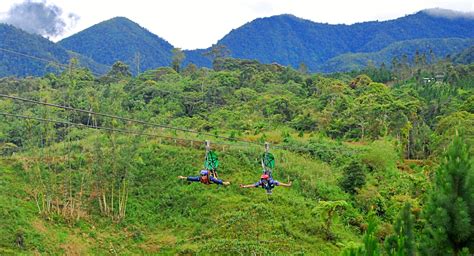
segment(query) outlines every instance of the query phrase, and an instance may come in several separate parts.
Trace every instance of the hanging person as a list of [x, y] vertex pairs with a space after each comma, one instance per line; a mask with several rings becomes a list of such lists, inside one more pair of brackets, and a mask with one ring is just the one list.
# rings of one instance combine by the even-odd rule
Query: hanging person
[[204, 164], [205, 169], [200, 171], [200, 176], [187, 176], [189, 177], [182, 176], [178, 176], [179, 179], [185, 179], [192, 182], [200, 182], [207, 185], [213, 184], [224, 185], [229, 185], [231, 182], [226, 182], [222, 180], [217, 178], [217, 169], [219, 165], [217, 154], [213, 151], [210, 150], [210, 143], [207, 139], [205, 142], [206, 148], [206, 152]]
[[230, 185], [230, 182], [227, 182], [217, 178], [213, 176], [209, 170], [201, 170], [200, 172], [200, 176], [187, 176], [189, 177], [183, 176], [178, 176], [179, 179], [186, 179], [187, 181], [194, 182], [200, 182], [207, 185], [213, 184], [224, 185]]
[[260, 180], [257, 182], [253, 184], [245, 185], [241, 184], [240, 187], [243, 188], [250, 188], [254, 187], [256, 188], [261, 187], [266, 190], [267, 194], [272, 194], [272, 191], [275, 186], [278, 186], [289, 187], [292, 185], [291, 181], [287, 183], [280, 182], [275, 180], [269, 175], [264, 173], [263, 175], [262, 173]]

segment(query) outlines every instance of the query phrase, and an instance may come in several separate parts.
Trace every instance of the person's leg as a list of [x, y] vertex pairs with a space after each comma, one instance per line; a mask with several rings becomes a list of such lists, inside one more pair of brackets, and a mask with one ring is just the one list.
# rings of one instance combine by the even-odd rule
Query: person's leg
[[223, 185], [223, 181], [214, 177], [215, 176], [210, 176], [211, 181], [214, 183], [221, 185]]
[[200, 181], [200, 177], [198, 176], [188, 176], [187, 179], [187, 181], [195, 182], [199, 182]]

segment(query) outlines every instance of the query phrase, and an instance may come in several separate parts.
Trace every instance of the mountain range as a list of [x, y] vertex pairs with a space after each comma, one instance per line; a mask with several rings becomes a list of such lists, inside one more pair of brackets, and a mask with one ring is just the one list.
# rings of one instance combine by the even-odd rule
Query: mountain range
[[[333, 25], [314, 22], [286, 14], [257, 19], [231, 31], [215, 44], [227, 47], [232, 58], [253, 59], [263, 63], [276, 63], [298, 67], [302, 64], [306, 65], [311, 72], [323, 72], [347, 71], [362, 68], [370, 62], [379, 65], [383, 63], [389, 66], [392, 58], [404, 55], [411, 57], [417, 52], [442, 57], [459, 53], [474, 45], [474, 16], [441, 9], [430, 9], [388, 21], [375, 21], [344, 25]], [[95, 25], [56, 43], [36, 35], [31, 35], [9, 25], [0, 24], [0, 49], [7, 49], [61, 63], [66, 63], [71, 56], [77, 56], [83, 64], [95, 72], [104, 73], [104, 67], [112, 65], [115, 61], [122, 61], [129, 65], [133, 73], [164, 66], [169, 66], [171, 62], [173, 45], [134, 22], [124, 17], [117, 17]], [[0, 50], [0, 76], [13, 75], [21, 76], [30, 75], [40, 75], [50, 71], [50, 64]], [[193, 63], [199, 66], [212, 67], [211, 60], [203, 55], [212, 48], [204, 49], [186, 50], [183, 65]]]
[[0, 76], [41, 76], [49, 72], [57, 72], [65, 69], [70, 59], [76, 57], [82, 65], [99, 74], [107, 71], [108, 67], [98, 63], [91, 59], [74, 52], [68, 50], [38, 35], [30, 34], [13, 26], [5, 24], [0, 24]]

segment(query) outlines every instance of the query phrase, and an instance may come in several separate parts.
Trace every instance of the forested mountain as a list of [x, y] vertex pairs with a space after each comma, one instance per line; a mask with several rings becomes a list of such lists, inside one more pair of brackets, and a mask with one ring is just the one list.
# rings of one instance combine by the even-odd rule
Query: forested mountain
[[463, 64], [467, 64], [474, 63], [474, 46], [470, 46], [472, 47], [466, 48], [466, 49], [455, 56], [454, 57], [454, 62]]
[[[391, 65], [392, 57], [406, 55], [411, 58], [416, 52], [434, 55], [438, 58], [443, 58], [448, 54], [458, 53], [465, 48], [473, 45], [472, 40], [467, 40], [474, 38], [474, 18], [464, 16], [446, 16], [446, 10], [435, 9], [423, 11], [393, 20], [381, 22], [376, 21], [359, 23], [351, 25], [333, 25], [313, 22], [290, 15], [281, 15], [257, 19], [233, 30], [210, 48], [184, 51], [185, 57], [183, 66], [193, 63], [202, 67], [212, 67], [213, 54], [202, 55], [211, 52], [219, 46], [227, 48], [229, 57], [258, 60], [263, 63], [277, 63], [284, 66], [290, 65], [296, 69], [303, 64], [311, 71], [323, 72], [346, 71], [363, 68], [368, 62], [379, 64]], [[43, 45], [37, 57], [52, 56], [63, 64], [71, 56], [64, 48], [90, 58], [93, 62], [81, 57], [82, 61], [91, 65], [95, 62], [109, 66], [119, 60], [129, 65], [133, 74], [162, 66], [170, 66], [172, 59], [172, 45], [126, 18], [118, 17], [97, 24], [83, 31], [62, 40], [55, 45], [51, 42], [38, 36], [32, 36], [8, 26], [2, 26], [2, 39], [6, 47], [12, 49], [25, 48], [25, 53], [33, 53], [37, 45]], [[31, 65], [24, 65], [28, 60], [19, 61], [10, 55], [4, 54], [2, 71], [2, 75], [41, 75], [49, 70], [36, 62]], [[95, 71], [104, 70], [94, 66]]]
[[94, 72], [103, 73], [106, 69], [104, 66], [97, 63], [76, 53], [71, 52], [60, 46], [38, 35], [33, 35], [28, 33], [13, 26], [5, 24], [0, 24], [0, 76], [40, 76], [48, 72], [56, 72], [64, 70], [63, 65], [67, 65], [72, 57], [79, 59], [79, 65], [87, 67]]
[[227, 46], [231, 53], [231, 56], [236, 58], [255, 59], [265, 63], [277, 62], [283, 65], [290, 65], [297, 68], [302, 62], [312, 70], [321, 70], [320, 66], [332, 58], [345, 53], [378, 52], [393, 43], [412, 39], [433, 38], [474, 38], [474, 19], [461, 17], [455, 18], [441, 16], [431, 10], [425, 10], [417, 13], [393, 20], [381, 22], [366, 22], [349, 25], [334, 25], [317, 23], [290, 15], [281, 15], [257, 19], [239, 28], [232, 31], [217, 43]]
[[171, 60], [173, 46], [166, 41], [155, 35], [126, 18], [121, 17], [117, 17], [95, 25], [68, 38], [62, 40], [57, 43], [65, 48], [89, 57], [98, 62], [109, 66], [118, 61], [126, 63], [132, 67], [132, 72], [137, 73], [138, 69], [141, 71], [169, 65]]
[[441, 39], [418, 39], [396, 42], [391, 44], [387, 47], [379, 51], [367, 53], [348, 53], [339, 55], [326, 61], [318, 70], [325, 72], [337, 72], [355, 70], [361, 70], [369, 65], [381, 66], [379, 65], [391, 66], [395, 56], [399, 61], [403, 61], [399, 58], [405, 56], [407, 61], [411, 62], [418, 61], [425, 63], [431, 63], [444, 58], [449, 55], [453, 56], [461, 51], [465, 52], [468, 47], [474, 45], [474, 38], [465, 39], [459, 38], [443, 38]]

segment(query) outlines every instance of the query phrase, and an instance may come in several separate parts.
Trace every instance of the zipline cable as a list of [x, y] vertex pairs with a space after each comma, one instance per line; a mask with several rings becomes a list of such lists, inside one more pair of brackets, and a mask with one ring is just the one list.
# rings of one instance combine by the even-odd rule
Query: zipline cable
[[[27, 102], [35, 104], [39, 104], [51, 107], [54, 107], [72, 111], [75, 111], [85, 113], [92, 115], [101, 116], [111, 118], [119, 119], [125, 121], [138, 123], [144, 125], [180, 131], [202, 135], [210, 136], [227, 140], [234, 141], [256, 145], [260, 146], [260, 143], [238, 139], [206, 133], [196, 131], [187, 129], [151, 123], [139, 120], [122, 117], [114, 115], [95, 112], [87, 110], [79, 109], [74, 108], [66, 106], [32, 100], [8, 95], [0, 94], [0, 97], [8, 98]], [[30, 58], [46, 62], [53, 63], [64, 68], [70, 68], [69, 64], [63, 64], [58, 62], [58, 61], [46, 59], [23, 53], [19, 52], [13, 50], [0, 47], [0, 51], [16, 54], [21, 56]], [[304, 148], [291, 146], [279, 145], [275, 145], [274, 148], [279, 149], [310, 152], [309, 148]], [[90, 70], [89, 71], [93, 74], [97, 76], [102, 76], [103, 74], [96, 73]], [[231, 144], [220, 143], [219, 145], [230, 145], [235, 146], [237, 145]], [[175, 93], [168, 91], [157, 89], [160, 91], [170, 93]], [[334, 151], [336, 150], [330, 149], [326, 149], [326, 151]], [[112, 68], [111, 66], [103, 65], [104, 67]], [[183, 139], [176, 138], [174, 139], [185, 140], [187, 139]], [[352, 150], [346, 150], [349, 151], [354, 151]]]
[[51, 63], [57, 64], [57, 65], [65, 68], [69, 68], [69, 65], [57, 62], [56, 60], [51, 60], [43, 58], [42, 58], [24, 53], [18, 52], [13, 50], [0, 47], [0, 51], [5, 51], [3, 52], [11, 53], [25, 57], [31, 58], [37, 60], [46, 62]]
[[219, 138], [231, 141], [236, 141], [244, 143], [259, 145], [259, 143], [244, 140], [223, 136], [207, 133], [205, 133], [193, 130], [165, 125], [147, 122], [135, 119], [128, 118], [115, 115], [108, 114], [96, 112], [88, 110], [80, 109], [75, 108], [61, 105], [33, 100], [10, 95], [0, 94], [0, 97], [6, 98], [14, 100], [22, 101], [34, 104], [41, 105], [58, 108], [70, 111], [74, 111], [92, 115], [105, 117], [122, 120], [123, 121], [131, 122], [153, 127], [162, 128], [166, 129], [191, 133]]
[[[27, 116], [2, 112], [0, 112], [0, 116], [1, 115], [18, 118], [23, 119], [40, 121], [41, 122], [45, 122], [75, 126], [99, 130], [103, 130], [122, 133], [135, 135], [138, 136], [146, 136], [151, 137], [162, 138], [172, 140], [190, 142], [195, 143], [199, 143], [203, 144], [205, 141], [198, 140], [186, 139], [176, 137], [160, 135], [156, 134], [139, 132], [125, 129], [121, 129], [101, 126], [89, 125], [84, 124], [65, 121], [49, 119], [30, 116]], [[217, 145], [233, 147], [243, 147], [243, 145], [232, 144], [226, 143], [214, 142], [213, 144]]]
[[[70, 64], [61, 63], [55, 60], [52, 60], [39, 57], [24, 53], [15, 51], [13, 50], [0, 47], [0, 51], [2, 51], [33, 59], [54, 64], [66, 70], [71, 68]], [[106, 73], [103, 74], [92, 71], [89, 67], [85, 66], [82, 68], [87, 68], [90, 73], [98, 77], [104, 76]], [[174, 92], [161, 89], [155, 89], [161, 92], [172, 94], [177, 92]], [[107, 69], [111, 70], [113, 66], [106, 65], [104, 64], [99, 64], [102, 66]], [[79, 65], [79, 67], [83, 67], [81, 66]]]

